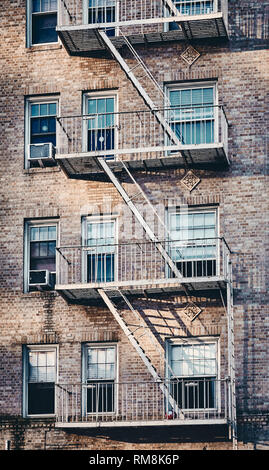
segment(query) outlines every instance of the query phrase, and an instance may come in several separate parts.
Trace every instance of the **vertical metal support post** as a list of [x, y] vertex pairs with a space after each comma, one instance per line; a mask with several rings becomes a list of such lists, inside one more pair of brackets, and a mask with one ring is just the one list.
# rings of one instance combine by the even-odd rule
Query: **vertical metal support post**
[[227, 312], [228, 334], [228, 366], [230, 381], [230, 412], [231, 438], [233, 442], [233, 449], [237, 451], [237, 428], [236, 405], [235, 376], [235, 367], [234, 344], [234, 327], [233, 304], [233, 297], [232, 274], [232, 266], [229, 254], [228, 256], [227, 263], [228, 272], [227, 293]]

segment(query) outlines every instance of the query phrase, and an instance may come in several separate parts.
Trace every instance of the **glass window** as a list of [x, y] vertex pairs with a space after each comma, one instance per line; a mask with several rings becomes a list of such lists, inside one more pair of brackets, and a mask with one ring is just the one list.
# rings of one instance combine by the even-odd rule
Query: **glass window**
[[170, 213], [168, 218], [170, 237], [169, 248], [172, 259], [176, 261], [177, 266], [184, 277], [191, 277], [204, 276], [204, 277], [216, 275], [217, 241], [216, 210], [209, 210], [207, 211], [202, 211], [183, 213]]
[[[116, 21], [116, 0], [89, 0], [88, 7], [88, 24], [105, 23], [111, 23]], [[105, 28], [106, 34], [109, 36], [115, 36], [115, 28]]]
[[54, 348], [42, 349], [42, 350], [27, 348], [26, 361], [26, 373], [25, 396], [27, 397], [26, 402], [26, 415], [40, 415], [55, 414], [55, 393], [56, 371], [56, 349]]
[[34, 102], [30, 100], [27, 103], [27, 111], [28, 121], [25, 126], [28, 130], [26, 137], [26, 145], [27, 149], [26, 152], [27, 160], [26, 165], [31, 168], [40, 166], [40, 161], [44, 167], [44, 165], [49, 166], [54, 166], [56, 163], [52, 156], [53, 151], [50, 146], [56, 147], [56, 121], [58, 104], [57, 101], [39, 102]]
[[[87, 109], [86, 113], [89, 115], [88, 122], [87, 149], [88, 151], [113, 150], [115, 147], [115, 117], [114, 113], [115, 109], [115, 97], [89, 97], [87, 100]], [[114, 159], [114, 155], [106, 155], [105, 159]]]
[[180, 14], [191, 15], [195, 15], [211, 13], [213, 12], [214, 4], [214, 0], [173, 0], [175, 4], [177, 9], [179, 10]]
[[102, 346], [86, 346], [86, 376], [87, 388], [86, 386], [87, 393], [85, 394], [86, 402], [86, 407], [87, 413], [110, 413], [115, 411], [115, 390], [116, 368], [116, 350], [115, 346]]
[[170, 347], [170, 356], [169, 360], [172, 371], [170, 374], [171, 378], [170, 385], [171, 393], [181, 409], [201, 409], [216, 408], [217, 372], [217, 342], [199, 342], [201, 343], [172, 344]]
[[169, 90], [169, 96], [171, 107], [173, 108], [169, 113], [169, 120], [172, 128], [183, 144], [198, 144], [213, 143], [214, 141], [215, 124], [214, 119], [214, 86], [207, 87], [200, 87], [176, 89], [174, 88]]
[[26, 248], [26, 253], [28, 269], [27, 275], [28, 283], [27, 290], [36, 290], [39, 286], [43, 285], [44, 288], [53, 288], [55, 284], [56, 260], [57, 224], [49, 225], [33, 225], [30, 223], [27, 225], [28, 229], [28, 244]]
[[31, 15], [30, 15], [28, 27], [30, 30], [28, 36], [32, 39], [29, 41], [29, 45], [33, 44], [37, 44], [57, 42], [58, 38], [56, 30], [57, 22], [57, 0], [29, 0], [30, 6]]
[[86, 244], [88, 247], [92, 247], [92, 249], [87, 251], [87, 282], [111, 282], [115, 280], [115, 220], [110, 221], [96, 222], [87, 222]]

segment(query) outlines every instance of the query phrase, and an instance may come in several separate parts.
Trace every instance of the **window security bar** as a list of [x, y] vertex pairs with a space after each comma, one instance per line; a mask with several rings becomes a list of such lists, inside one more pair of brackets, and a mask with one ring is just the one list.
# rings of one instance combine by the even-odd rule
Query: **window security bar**
[[[175, 380], [166, 380], [162, 382], [165, 387], [162, 393], [159, 382], [148, 382], [124, 383], [111, 380], [92, 380], [87, 383], [67, 384], [56, 384], [56, 405], [57, 409], [56, 416], [57, 422], [64, 423], [92, 423], [101, 422], [108, 423], [123, 422], [132, 422], [159, 421], [174, 420], [179, 424], [188, 419], [194, 424], [202, 420], [212, 421], [220, 419], [229, 420], [229, 414], [228, 388], [230, 384], [228, 379], [219, 379], [204, 376], [193, 379], [189, 377], [179, 378]], [[180, 409], [184, 411], [184, 419], [171, 410], [168, 398], [169, 392], [178, 403]]]
[[[82, 154], [104, 156], [112, 158], [119, 154], [122, 160], [127, 159], [127, 155], [133, 160], [140, 159], [143, 152], [152, 153], [148, 158], [154, 158], [159, 153], [184, 150], [184, 145], [201, 145], [222, 144], [226, 148], [228, 144], [228, 122], [222, 105], [196, 105], [165, 108], [153, 110], [144, 110], [125, 112], [102, 113], [76, 116], [65, 116], [57, 118], [57, 155], [63, 155]], [[179, 146], [174, 143], [156, 117], [156, 112], [161, 112], [166, 121], [181, 143]]]
[[[85, 25], [87, 24], [101, 26], [107, 26], [113, 29], [117, 26], [124, 26], [127, 22], [131, 27], [137, 21], [160, 19], [167, 20], [172, 17], [171, 9], [166, 0], [84, 0], [84, 7], [82, 6], [83, 2], [79, 2], [76, 0], [59, 0], [58, 7], [59, 15], [58, 24], [60, 27], [65, 26]], [[184, 15], [193, 16], [205, 15], [227, 10], [227, 0], [192, 0], [173, 0], [179, 16]]]
[[[88, 246], [57, 247], [57, 285], [80, 284], [107, 284], [121, 282], [127, 282], [134, 285], [138, 282], [158, 283], [171, 280], [174, 276], [158, 250], [156, 242], [145, 242], [110, 244], [103, 244], [101, 240], [98, 245]], [[200, 280], [204, 278], [208, 279], [219, 277], [227, 279], [229, 254], [230, 250], [223, 238], [209, 238], [205, 239], [165, 241], [161, 243], [184, 277]]]

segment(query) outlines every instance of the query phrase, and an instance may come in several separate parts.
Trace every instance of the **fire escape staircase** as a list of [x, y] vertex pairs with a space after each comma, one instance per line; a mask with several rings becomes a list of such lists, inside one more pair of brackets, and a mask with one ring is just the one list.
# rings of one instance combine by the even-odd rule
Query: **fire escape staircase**
[[[162, 89], [125, 35], [120, 30], [119, 33], [122, 37], [127, 48], [131, 53], [136, 62], [135, 66], [130, 67], [127, 62], [116, 48], [105, 30], [96, 29], [99, 39], [118, 63], [141, 97], [150, 110], [154, 111], [154, 115], [169, 139], [179, 148], [182, 143], [180, 138], [173, 130], [165, 118], [165, 114], [158, 110], [161, 108], [152, 99], [141, 82], [141, 78], [138, 79], [134, 72], [142, 69], [144, 76], [149, 82], [151, 86], [158, 94], [165, 106], [170, 106]], [[133, 201], [133, 197], [128, 194], [121, 183], [103, 157], [96, 156], [95, 159], [98, 165], [105, 173], [131, 211], [143, 228], [148, 238], [155, 243], [161, 255], [175, 276], [181, 284], [189, 301], [189, 294], [182, 275], [162, 244], [158, 239], [145, 219], [141, 214]], [[155, 381], [158, 382], [162, 391], [168, 399], [171, 407], [177, 416], [184, 419], [183, 413], [179, 410], [176, 402], [170, 394], [168, 389], [164, 384], [156, 369], [140, 344], [139, 339], [132, 330], [117, 307], [111, 299], [109, 287], [98, 289], [98, 293], [129, 340], [137, 352]], [[228, 331], [229, 369], [231, 384], [231, 417], [230, 421], [234, 445], [236, 445], [236, 416], [235, 393], [234, 360], [234, 342], [233, 319], [232, 296], [232, 277], [230, 277], [227, 289], [227, 309]], [[122, 160], [121, 165], [137, 188], [139, 194], [143, 197], [147, 204], [154, 213], [160, 219], [153, 206], [146, 195]], [[138, 315], [127, 297], [118, 289], [120, 295], [130, 311]], [[171, 15], [177, 15], [177, 9], [171, 0], [166, 0], [166, 5]], [[150, 333], [144, 328], [146, 333], [150, 338]], [[165, 224], [161, 221], [162, 225], [167, 232]], [[162, 351], [164, 361], [164, 355]]]

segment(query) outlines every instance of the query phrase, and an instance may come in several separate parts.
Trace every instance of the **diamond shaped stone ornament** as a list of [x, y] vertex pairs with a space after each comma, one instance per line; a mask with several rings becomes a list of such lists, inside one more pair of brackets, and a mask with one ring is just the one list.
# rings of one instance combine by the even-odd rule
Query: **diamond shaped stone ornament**
[[181, 54], [181, 58], [189, 65], [192, 65], [200, 56], [201, 54], [195, 49], [191, 46], [188, 46], [186, 50]]
[[186, 316], [192, 321], [202, 312], [202, 309], [197, 305], [191, 302], [192, 303], [188, 303], [188, 304], [184, 309], [183, 311]]
[[181, 180], [181, 183], [190, 191], [191, 191], [200, 183], [201, 179], [195, 175], [192, 171], [188, 171]]

